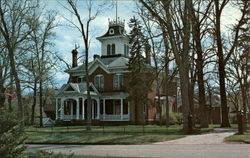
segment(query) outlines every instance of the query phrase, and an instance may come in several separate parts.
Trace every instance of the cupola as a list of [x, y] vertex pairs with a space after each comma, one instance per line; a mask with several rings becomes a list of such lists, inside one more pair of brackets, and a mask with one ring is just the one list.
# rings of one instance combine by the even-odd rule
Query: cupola
[[117, 54], [129, 57], [129, 48], [128, 44], [129, 42], [128, 38], [126, 34], [125, 27], [125, 20], [120, 20], [120, 18], [117, 18], [117, 20], [110, 20], [109, 18], [109, 25], [108, 29], [105, 34], [96, 38], [101, 42], [102, 54], [100, 55], [105, 56], [110, 56], [119, 55]]

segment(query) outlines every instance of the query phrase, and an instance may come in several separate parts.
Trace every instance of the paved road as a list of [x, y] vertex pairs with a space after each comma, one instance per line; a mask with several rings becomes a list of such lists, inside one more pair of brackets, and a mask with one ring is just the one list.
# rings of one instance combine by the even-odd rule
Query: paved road
[[[76, 155], [86, 155], [109, 156], [116, 156], [139, 157], [150, 157], [173, 158], [250, 158], [250, 144], [226, 144], [220, 141], [220, 142], [215, 141], [214, 144], [212, 140], [216, 138], [221, 139], [226, 136], [233, 133], [233, 131], [221, 130], [221, 131], [217, 130], [214, 132], [209, 134], [209, 138], [207, 134], [202, 135], [190, 136], [175, 141], [171, 141], [171, 144], [166, 142], [144, 145], [29, 145], [27, 151], [29, 152], [33, 152], [37, 150], [43, 150], [52, 151], [56, 153], [63, 153], [68, 154], [73, 153]], [[204, 139], [208, 140], [210, 137], [210, 143], [207, 144], [200, 140]], [[195, 140], [187, 144], [187, 139], [191, 140]], [[180, 140], [184, 140], [182, 144]]]

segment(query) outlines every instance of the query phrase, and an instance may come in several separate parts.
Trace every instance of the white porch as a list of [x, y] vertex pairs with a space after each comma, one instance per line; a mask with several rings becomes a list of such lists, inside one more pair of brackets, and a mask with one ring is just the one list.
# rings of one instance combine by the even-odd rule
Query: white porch
[[[92, 98], [92, 120], [109, 121], [130, 121], [129, 104], [129, 102], [125, 99], [102, 99], [95, 97], [96, 98]], [[86, 97], [58, 97], [56, 100], [56, 120], [70, 121], [71, 120], [85, 120], [87, 117], [87, 101]]]

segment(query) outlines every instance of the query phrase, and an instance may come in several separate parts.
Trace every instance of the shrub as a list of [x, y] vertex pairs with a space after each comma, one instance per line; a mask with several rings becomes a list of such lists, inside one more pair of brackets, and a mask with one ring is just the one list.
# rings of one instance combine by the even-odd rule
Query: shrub
[[170, 113], [169, 118], [170, 116], [169, 120], [170, 118], [170, 124], [182, 124], [183, 120], [183, 116], [182, 113], [178, 113], [172, 112], [174, 113]]
[[1, 157], [8, 158], [15, 158], [20, 157], [20, 156], [25, 149], [26, 148], [22, 145], [24, 141], [24, 132], [19, 120], [18, 119], [16, 114], [14, 113], [10, 113], [6, 110], [2, 109], [0, 109], [0, 153]]

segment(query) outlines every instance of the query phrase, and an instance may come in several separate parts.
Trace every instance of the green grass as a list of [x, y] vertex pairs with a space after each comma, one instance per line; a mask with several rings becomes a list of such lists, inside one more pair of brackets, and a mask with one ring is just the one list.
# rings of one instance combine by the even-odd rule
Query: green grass
[[57, 154], [49, 152], [43, 151], [39, 151], [35, 153], [25, 153], [20, 157], [23, 158], [127, 158], [125, 157], [119, 157], [103, 156], [91, 156], [75, 155], [71, 155]]
[[[185, 137], [186, 135], [182, 130], [182, 126], [178, 125], [174, 125], [167, 128], [163, 126], [150, 125], [144, 126], [144, 131], [142, 126], [130, 125], [126, 126], [105, 126], [104, 129], [100, 126], [93, 126], [91, 132], [85, 130], [85, 127], [81, 126], [76, 126], [64, 127], [53, 127], [53, 129], [49, 127], [45, 128], [40, 128], [28, 127], [25, 129], [27, 138], [25, 142], [28, 143], [44, 143], [67, 144], [143, 144], [156, 142], [170, 140]], [[215, 126], [210, 126], [210, 128], [200, 129], [195, 129], [195, 134], [205, 133], [212, 130]]]
[[250, 142], [250, 131], [248, 131], [246, 132], [242, 135], [240, 134], [236, 134], [225, 138], [226, 141], [239, 142], [247, 142], [245, 141]]

